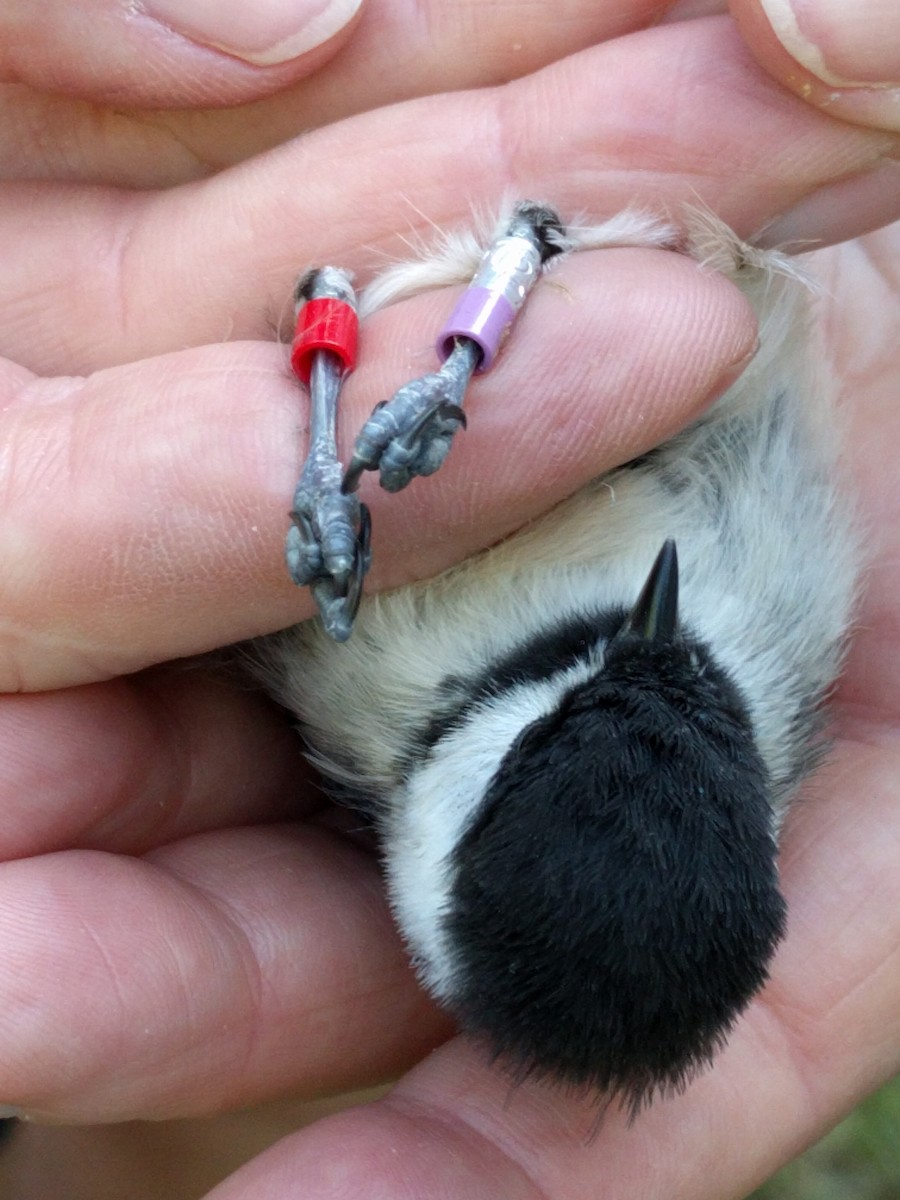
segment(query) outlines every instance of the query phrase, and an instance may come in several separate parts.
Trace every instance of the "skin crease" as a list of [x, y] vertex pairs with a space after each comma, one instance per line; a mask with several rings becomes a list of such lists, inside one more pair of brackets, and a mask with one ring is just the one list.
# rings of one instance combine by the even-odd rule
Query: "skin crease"
[[[674, 23], [609, 44], [583, 26], [526, 67], [550, 66], [503, 91], [414, 100], [310, 135], [201, 183], [145, 194], [71, 186], [73, 178], [132, 183], [137, 158], [158, 188], [207, 171], [196, 148], [148, 121], [164, 151], [151, 166], [138, 122], [105, 109], [88, 146], [82, 91], [23, 100], [23, 119], [64, 133], [21, 170], [7, 142], [8, 174], [48, 180], [6, 185], [0, 221], [11, 261], [1, 283], [4, 402], [3, 661], [6, 687], [80, 687], [5, 697], [0, 708], [2, 787], [0, 1097], [46, 1119], [94, 1122], [207, 1114], [289, 1092], [303, 1098], [395, 1077], [449, 1032], [414, 986], [384, 908], [371, 856], [319, 815], [291, 732], [257, 700], [196, 668], [160, 667], [120, 680], [109, 675], [233, 640], [240, 612], [257, 633], [310, 611], [279, 575], [286, 498], [302, 448], [297, 396], [264, 324], [278, 318], [297, 268], [328, 253], [370, 272], [410, 227], [458, 219], [511, 186], [599, 216], [631, 200], [676, 205], [698, 194], [745, 234], [792, 209], [795, 238], [841, 240], [899, 215], [890, 136], [781, 92], [724, 20]], [[677, 1101], [657, 1105], [630, 1130], [613, 1109], [591, 1143], [592, 1107], [531, 1084], [515, 1091], [464, 1042], [447, 1041], [384, 1100], [294, 1133], [216, 1189], [215, 1198], [306, 1196], [578, 1197], [740, 1197], [898, 1067], [897, 595], [895, 488], [897, 227], [820, 254], [827, 336], [846, 397], [849, 463], [874, 551], [865, 601], [835, 708], [836, 753], [790, 818], [782, 864], [792, 923], [771, 983], [713, 1070]], [[431, 573], [552, 502], [550, 478], [532, 473], [550, 434], [579, 455], [567, 463], [563, 491], [665, 436], [695, 413], [754, 342], [743, 305], [688, 264], [651, 254], [563, 266], [556, 288], [534, 297], [507, 358], [484, 381], [484, 410], [437, 479], [388, 501], [374, 493], [380, 584]], [[32, 1128], [4, 1156], [23, 1200], [55, 1165], [72, 1199], [111, 1144], [123, 1134]], [[383, 314], [349, 398], [353, 422], [422, 358], [401, 311]], [[563, 369], [576, 371], [588, 337], [615, 354], [589, 411], [553, 404], [572, 390], [556, 360], [567, 328], [575, 346]], [[515, 75], [502, 19], [463, 84], [475, 88]], [[317, 125], [346, 114], [338, 55], [313, 78]], [[211, 118], [184, 108], [182, 128], [247, 130], [236, 155], [264, 148], [241, 108]], [[246, 70], [237, 83], [203, 51], [201, 95], [246, 100]], [[395, 78], [360, 99], [361, 110], [409, 95]], [[493, 153], [474, 162], [466, 135], [479, 113]], [[491, 448], [514, 437], [519, 453], [496, 472]], [[336, 182], [311, 167], [356, 158]], [[428, 531], [439, 549], [416, 547], [402, 529]], [[443, 158], [418, 159], [440, 127]], [[423, 320], [433, 328], [441, 298], [423, 298]], [[347, 46], [366, 49], [365, 13]], [[287, 89], [284, 127], [296, 120], [297, 97]], [[633, 5], [622, 22], [646, 23], [647, 6]], [[516, 402], [499, 413], [490, 400], [502, 388]], [[777, 80], [784, 65], [751, 43]], [[429, 91], [447, 74], [432, 61]], [[615, 317], [624, 296], [630, 332]], [[279, 824], [304, 810], [308, 823]]]

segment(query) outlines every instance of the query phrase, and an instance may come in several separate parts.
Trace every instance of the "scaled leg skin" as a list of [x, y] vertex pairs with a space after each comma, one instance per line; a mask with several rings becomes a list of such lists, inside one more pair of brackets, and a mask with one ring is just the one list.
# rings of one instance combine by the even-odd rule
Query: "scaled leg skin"
[[309, 452], [295, 494], [290, 515], [292, 523], [286, 538], [285, 555], [290, 576], [298, 586], [310, 586], [326, 631], [336, 642], [348, 639], [362, 593], [362, 583], [370, 564], [370, 521], [367, 506], [341, 488], [342, 468], [337, 456], [336, 433], [337, 408], [342, 382], [352, 364], [355, 341], [356, 300], [347, 272], [326, 266], [301, 278], [296, 293], [298, 328], [292, 355], [293, 371], [309, 386], [311, 405]]

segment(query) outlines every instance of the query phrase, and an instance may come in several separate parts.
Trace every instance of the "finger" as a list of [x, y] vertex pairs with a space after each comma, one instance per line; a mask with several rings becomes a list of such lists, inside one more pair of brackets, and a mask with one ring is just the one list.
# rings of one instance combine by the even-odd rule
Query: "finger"
[[[489, 5], [477, 2], [368, 0], [347, 41], [357, 0], [288, 5], [275, 0], [242, 8], [177, 0], [159, 0], [155, 16], [136, 17], [119, 6], [102, 3], [103, 22], [88, 23], [61, 0], [49, 9], [23, 5], [16, 18], [20, 27], [40, 29], [41, 35], [0, 40], [0, 65], [5, 52], [7, 71], [33, 85], [0, 90], [0, 156], [7, 178], [76, 178], [132, 186], [168, 186], [258, 153], [314, 126], [413, 96], [505, 83], [581, 49], [651, 23], [666, 6], [664, 0], [577, 0], [566, 5], [565, 20], [553, 0], [528, 3], [526, 20], [520, 3]], [[163, 106], [155, 113], [133, 110], [150, 102]], [[113, 111], [100, 108], [86, 97], [111, 101]]]
[[[268, 344], [238, 343], [187, 351], [104, 372], [82, 383], [40, 381], [0, 415], [0, 441], [7, 449], [0, 555], [6, 569], [0, 582], [0, 686], [13, 690], [49, 688], [100, 679], [267, 632], [312, 614], [310, 597], [290, 584], [282, 561], [287, 515], [305, 445], [299, 430], [308, 401], [285, 369], [283, 348]], [[364, 490], [374, 521], [373, 590], [428, 576], [505, 535], [606, 469], [657, 444], [684, 424], [735, 372], [752, 350], [756, 330], [746, 303], [733, 287], [678, 255], [659, 251], [609, 250], [574, 256], [533, 297], [504, 356], [472, 389], [470, 427], [437, 477], [392, 498], [367, 480]], [[431, 338], [453, 301], [438, 291], [380, 312], [366, 326], [360, 351], [367, 368], [349, 379], [342, 416], [346, 450], [375, 403], [433, 364]]]
[[840, 118], [867, 126], [900, 131], [900, 10], [897, 5], [883, 0], [861, 0], [849, 5], [837, 0], [731, 0], [732, 11], [748, 44], [762, 65], [781, 83], [811, 103]]
[[900, 223], [828, 253], [818, 271], [829, 294], [847, 299], [837, 304], [829, 322], [830, 342], [844, 390], [845, 458], [849, 466], [851, 494], [859, 515], [865, 562], [861, 601], [846, 666], [839, 686], [845, 725], [854, 713], [864, 722], [891, 730], [900, 717], [900, 692], [896, 667], [900, 643], [896, 596], [900, 587], [900, 517], [897, 490], [885, 483], [894, 478], [897, 447], [900, 443], [900, 412], [897, 405], [898, 375], [896, 335], [900, 314], [900, 230]]
[[11, 695], [0, 701], [0, 805], [5, 816], [0, 827], [0, 861], [69, 848], [94, 848], [133, 855], [206, 829], [299, 818], [322, 806], [322, 797], [312, 783], [301, 755], [301, 743], [288, 722], [247, 689], [232, 686], [197, 667], [156, 671], [107, 683], [35, 695]]
[[195, 147], [204, 160], [231, 164], [283, 142], [309, 128], [321, 126], [352, 115], [419, 96], [506, 84], [581, 50], [654, 23], [666, 6], [666, 0], [636, 0], [569, 3], [562, 21], [558, 4], [545, 0], [528, 4], [526, 20], [520, 4], [487, 5], [476, 0], [449, 4], [444, 0], [432, 0], [425, 5], [370, 0], [352, 43], [324, 69], [281, 94], [244, 107], [240, 114], [209, 112], [193, 114], [160, 114], [159, 122], [183, 143]]
[[[500, 1195], [516, 1200], [623, 1200], [636, 1196], [664, 1196], [671, 1200], [713, 1200], [746, 1194], [900, 1066], [900, 1015], [895, 1004], [900, 980], [900, 860], [895, 786], [898, 745], [873, 768], [871, 753], [847, 748], [827, 797], [814, 782], [808, 803], [796, 809], [787, 840], [783, 875], [791, 912], [789, 936], [778, 956], [772, 984], [742, 1022], [712, 1071], [696, 1080], [681, 1097], [657, 1101], [630, 1126], [627, 1114], [611, 1106], [599, 1124], [597, 1106], [537, 1082], [514, 1085], [461, 1038], [429, 1057], [383, 1101], [326, 1120], [279, 1143], [212, 1192], [207, 1200], [286, 1200], [299, 1178], [307, 1194], [342, 1200], [373, 1193], [420, 1200], [449, 1196], [480, 1200]], [[735, 1136], [740, 1129], [753, 1129], [753, 1137]]]
[[382, 1081], [419, 1058], [447, 1035], [447, 1021], [427, 1003], [413, 979], [386, 909], [375, 861], [323, 829], [276, 827], [201, 835], [140, 860], [78, 850], [0, 865], [0, 1096], [35, 1117], [93, 1122], [209, 1113], [242, 1106], [286, 1091], [319, 1095]]
[[399, 234], [433, 233], [429, 221], [445, 226], [471, 221], [472, 206], [493, 208], [503, 194], [549, 198], [566, 214], [585, 212], [598, 219], [634, 203], [677, 215], [684, 204], [701, 200], [744, 235], [829, 187], [841, 188], [843, 219], [839, 230], [809, 217], [801, 237], [854, 236], [898, 213], [900, 192], [885, 156], [895, 143], [888, 136], [847, 125], [816, 111], [771, 81], [753, 61], [727, 18], [671, 25], [599, 46], [502, 89], [427, 98], [351, 119], [210, 180], [154, 196], [89, 189], [8, 185], [0, 219], [0, 243], [6, 248], [0, 288], [0, 352], [44, 374], [81, 372], [194, 344], [270, 336], [270, 322], [284, 312], [298, 270], [312, 263], [334, 262], [355, 269], [363, 280], [389, 256], [410, 254]]
[[[0, 11], [0, 77], [40, 89], [123, 106], [161, 105], [165, 107], [233, 104], [277, 90], [319, 66], [339, 48], [348, 35], [361, 0], [270, 0], [245, 7], [212, 4], [205, 0], [149, 0], [138, 8], [109, 0], [48, 0], [38, 7], [27, 3], [6, 4]], [[27, 103], [29, 93], [17, 90], [7, 94], [13, 105]]]

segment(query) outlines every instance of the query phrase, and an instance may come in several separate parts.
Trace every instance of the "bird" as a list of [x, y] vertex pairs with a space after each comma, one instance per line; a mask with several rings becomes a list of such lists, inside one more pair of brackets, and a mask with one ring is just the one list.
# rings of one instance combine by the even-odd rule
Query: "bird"
[[[791, 799], [825, 752], [826, 699], [840, 670], [858, 588], [859, 537], [839, 462], [840, 437], [832, 386], [814, 344], [811, 292], [794, 258], [746, 243], [710, 213], [689, 213], [679, 234], [645, 214], [631, 210], [567, 236], [564, 253], [595, 246], [669, 246], [730, 279], [752, 303], [759, 323], [758, 350], [745, 371], [705, 413], [669, 441], [601, 476], [514, 535], [430, 580], [361, 599], [350, 638], [338, 645], [315, 618], [261, 639], [252, 647], [253, 670], [271, 695], [295, 716], [311, 757], [338, 798], [372, 824], [394, 915], [422, 984], [484, 1050], [516, 1078], [533, 1076], [622, 1101], [635, 1113], [659, 1095], [680, 1091], [712, 1062], [765, 980], [788, 921], [778, 873], [779, 836]], [[470, 276], [485, 244], [466, 230], [373, 284], [371, 307]]]

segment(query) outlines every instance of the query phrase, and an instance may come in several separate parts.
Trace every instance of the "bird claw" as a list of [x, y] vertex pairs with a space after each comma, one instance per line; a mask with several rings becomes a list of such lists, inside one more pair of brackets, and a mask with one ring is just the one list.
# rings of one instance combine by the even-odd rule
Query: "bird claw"
[[[389, 492], [398, 492], [407, 486], [414, 477], [431, 475], [442, 465], [449, 451], [454, 435], [460, 427], [465, 428], [466, 418], [463, 409], [457, 404], [442, 400], [428, 402], [420, 408], [404, 404], [402, 414], [399, 418], [389, 405], [375, 412], [358, 437], [352, 459], [344, 478], [343, 486], [346, 492], [355, 489], [364, 470], [379, 470], [381, 486]], [[402, 400], [399, 392], [394, 401]]]
[[401, 491], [415, 477], [432, 475], [444, 462], [457, 431], [467, 425], [462, 403], [466, 386], [478, 359], [478, 347], [468, 341], [458, 347], [439, 371], [428, 374], [405, 385], [388, 402], [377, 405], [357, 438], [352, 459], [344, 476], [342, 487], [345, 492], [355, 491], [364, 470], [379, 470], [381, 487], [390, 492]]
[[290, 516], [292, 523], [286, 538], [285, 554], [288, 571], [296, 585], [310, 587], [328, 634], [337, 641], [344, 641], [349, 637], [362, 594], [362, 584], [371, 562], [370, 536], [371, 526], [369, 509], [355, 497], [339, 493], [336, 483], [330, 488], [308, 489], [301, 480]]

